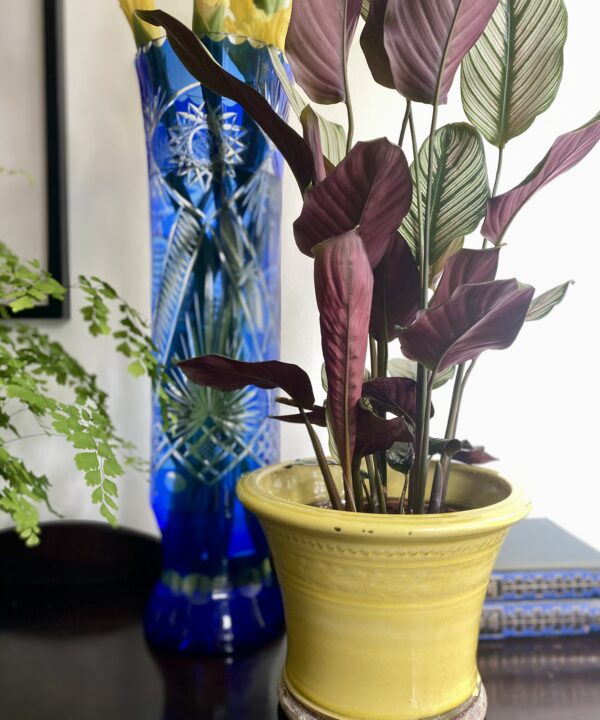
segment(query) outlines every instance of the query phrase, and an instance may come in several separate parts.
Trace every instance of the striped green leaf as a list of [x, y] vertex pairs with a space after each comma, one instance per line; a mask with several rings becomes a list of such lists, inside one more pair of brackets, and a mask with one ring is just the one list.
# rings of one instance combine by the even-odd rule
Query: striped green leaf
[[[337, 165], [346, 155], [347, 138], [345, 129], [341, 125], [326, 119], [320, 114], [315, 112], [318, 119], [323, 154], [333, 165]], [[308, 104], [297, 90], [293, 81], [289, 76], [281, 59], [281, 52], [269, 45], [268, 50], [275, 71], [287, 96], [292, 109], [300, 120], [302, 113]]]
[[463, 61], [461, 85], [463, 105], [467, 116], [489, 142], [498, 147], [504, 147], [507, 142], [526, 131], [538, 116], [550, 107], [557, 93], [563, 72], [563, 50], [567, 35], [567, 13], [563, 0], [501, 0], [484, 33]]
[[561, 303], [573, 281], [569, 281], [541, 294], [533, 299], [526, 316], [526, 321], [533, 321], [541, 319], [547, 316], [557, 305]]
[[[465, 123], [445, 125], [436, 132], [434, 142], [433, 174], [431, 208], [432, 214], [430, 242], [430, 268], [438, 272], [442, 269], [443, 261], [449, 257], [451, 249], [458, 250], [463, 237], [476, 229], [485, 212], [489, 191], [486, 163], [482, 139], [478, 132], [471, 126]], [[419, 242], [418, 199], [420, 193], [422, 208], [426, 205], [429, 139], [420, 148], [418, 159], [420, 188], [417, 187], [415, 162], [411, 168], [413, 183], [413, 197], [410, 211], [399, 230], [416, 254]]]

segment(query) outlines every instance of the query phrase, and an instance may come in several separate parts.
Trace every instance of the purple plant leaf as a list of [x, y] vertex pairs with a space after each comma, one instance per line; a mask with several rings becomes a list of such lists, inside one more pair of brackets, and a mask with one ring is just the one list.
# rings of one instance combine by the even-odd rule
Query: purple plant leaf
[[282, 388], [299, 406], [312, 410], [315, 400], [310, 380], [306, 372], [296, 365], [279, 361], [245, 362], [228, 358], [218, 355], [205, 355], [180, 362], [178, 366], [192, 383], [222, 391], [233, 391], [251, 385], [266, 389]]
[[373, 282], [371, 267], [360, 236], [355, 229], [343, 235], [328, 239], [315, 247], [315, 287], [317, 303], [319, 309], [322, 344], [328, 387], [328, 412], [330, 416], [333, 436], [340, 457], [346, 483], [351, 484], [351, 464], [356, 444], [358, 405], [361, 397], [368, 339], [368, 331]]
[[499, 260], [499, 249], [481, 250], [462, 249], [449, 258], [446, 264], [438, 286], [431, 300], [429, 307], [432, 308], [440, 305], [447, 301], [455, 290], [461, 285], [490, 282], [495, 279]]
[[384, 44], [389, 60], [396, 89], [404, 96], [414, 101], [429, 103], [434, 103], [437, 82], [441, 74], [439, 103], [445, 103], [456, 72], [462, 60], [479, 38], [495, 10], [500, 0], [388, 0], [384, 26]]
[[187, 70], [209, 90], [239, 103], [271, 139], [288, 163], [302, 192], [314, 181], [314, 166], [311, 150], [300, 135], [288, 125], [271, 107], [267, 100], [255, 90], [226, 71], [214, 60], [207, 49], [191, 30], [163, 10], [137, 11], [137, 15], [145, 21], [156, 26], [162, 26], [173, 49]]
[[483, 236], [489, 241], [495, 244], [500, 242], [514, 218], [529, 199], [539, 190], [582, 160], [594, 147], [600, 139], [600, 113], [590, 121], [578, 129], [560, 136], [554, 143], [545, 157], [522, 183], [509, 191], [488, 201], [487, 214], [482, 229]]
[[[322, 406], [315, 406], [310, 410], [305, 413], [305, 414], [310, 423], [322, 427], [327, 427], [326, 414], [326, 409]], [[270, 416], [276, 420], [292, 424], [304, 424], [304, 419], [301, 413], [294, 413], [292, 414]]]
[[395, 86], [389, 59], [384, 46], [384, 23], [388, 0], [371, 0], [365, 26], [360, 38], [360, 43], [374, 80], [382, 86], [393, 89]]
[[453, 456], [453, 460], [466, 464], [473, 465], [485, 464], [497, 460], [494, 456], [488, 454], [482, 446], [473, 446], [467, 441], [462, 441], [462, 449]]
[[397, 442], [412, 442], [414, 438], [404, 418], [398, 417], [387, 420], [377, 416], [363, 408], [359, 408], [358, 429], [354, 458], [361, 458], [374, 453], [387, 450]]
[[533, 296], [534, 287], [521, 285], [514, 279], [459, 286], [445, 303], [434, 308], [419, 311], [415, 322], [410, 329], [400, 335], [400, 345], [405, 356], [422, 363], [431, 370], [435, 368], [442, 371], [452, 365], [462, 363], [475, 358], [485, 350], [506, 348], [514, 342], [523, 324]]
[[410, 248], [402, 236], [397, 233], [390, 242], [383, 258], [374, 271], [374, 286], [370, 325], [370, 334], [379, 342], [388, 342], [399, 337], [399, 328], [409, 326], [413, 321], [419, 307], [419, 292], [420, 280], [418, 266]]
[[319, 118], [310, 105], [307, 105], [301, 113], [300, 118], [303, 130], [304, 139], [310, 148], [312, 153], [315, 167], [315, 176], [318, 183], [325, 179], [326, 175], [325, 159], [323, 154], [319, 121]]
[[336, 237], [357, 227], [362, 239], [372, 267], [377, 267], [410, 207], [412, 198], [412, 185], [408, 164], [402, 150], [385, 139], [379, 139], [374, 141], [357, 143], [343, 161], [332, 170], [324, 180], [309, 191], [305, 196], [302, 212], [294, 224], [294, 233], [298, 247], [304, 254], [312, 256], [313, 248], [327, 238]]
[[409, 417], [414, 422], [417, 414], [416, 385], [415, 381], [410, 379], [397, 377], [376, 378], [363, 384], [362, 395], [370, 401], [377, 412], [389, 412], [397, 416]]
[[[295, 0], [292, 4], [292, 12], [285, 45], [285, 50], [297, 83], [314, 102], [328, 104], [346, 101], [344, 77], [344, 69], [361, 10], [362, 0]], [[347, 6], [345, 50], [344, 56], [344, 15]]]

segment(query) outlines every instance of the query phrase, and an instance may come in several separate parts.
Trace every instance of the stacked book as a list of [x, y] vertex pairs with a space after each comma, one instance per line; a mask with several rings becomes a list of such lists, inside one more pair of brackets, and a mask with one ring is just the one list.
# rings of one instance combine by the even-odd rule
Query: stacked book
[[512, 528], [498, 557], [489, 585], [481, 621], [481, 639], [578, 635], [600, 632], [600, 552], [580, 540], [549, 520], [533, 518], [524, 520]]

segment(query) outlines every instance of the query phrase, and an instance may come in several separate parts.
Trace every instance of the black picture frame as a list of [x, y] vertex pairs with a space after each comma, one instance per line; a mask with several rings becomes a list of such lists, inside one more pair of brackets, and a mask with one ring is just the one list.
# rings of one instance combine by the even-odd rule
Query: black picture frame
[[[66, 156], [64, 64], [63, 37], [63, 0], [43, 0], [44, 76], [45, 97], [44, 101], [45, 113], [47, 218], [47, 239], [48, 257], [47, 269], [57, 281], [68, 287], [69, 279], [68, 254]], [[64, 301], [51, 299], [48, 304], [38, 306], [18, 313], [18, 318], [44, 318], [65, 319], [69, 317], [70, 311], [68, 293]]]

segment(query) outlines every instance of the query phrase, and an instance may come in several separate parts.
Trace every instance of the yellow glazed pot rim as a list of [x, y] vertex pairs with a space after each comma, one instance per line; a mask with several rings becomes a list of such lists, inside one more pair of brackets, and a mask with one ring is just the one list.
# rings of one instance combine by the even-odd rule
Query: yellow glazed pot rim
[[323, 483], [318, 466], [285, 462], [258, 470], [243, 477], [237, 485], [237, 494], [243, 505], [263, 519], [339, 537], [373, 535], [380, 539], [441, 541], [451, 538], [470, 536], [508, 527], [529, 514], [531, 504], [523, 489], [510, 483], [493, 470], [453, 463], [452, 472], [454, 478], [460, 477], [467, 482], [492, 483], [499, 493], [507, 493], [503, 500], [485, 506], [467, 510], [438, 514], [414, 515], [355, 513], [312, 506], [284, 497], [277, 479], [283, 474], [292, 473], [306, 477], [313, 476], [315, 483]]

